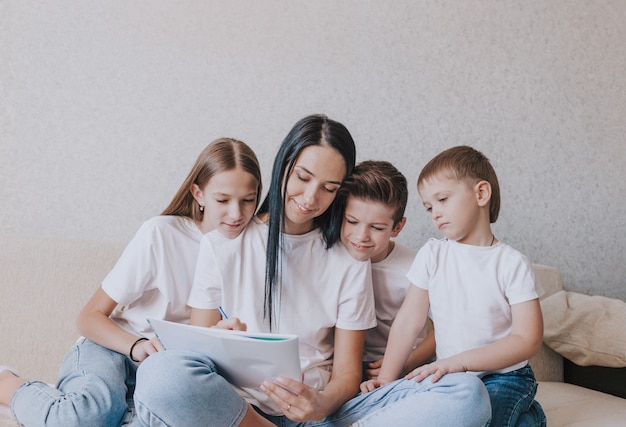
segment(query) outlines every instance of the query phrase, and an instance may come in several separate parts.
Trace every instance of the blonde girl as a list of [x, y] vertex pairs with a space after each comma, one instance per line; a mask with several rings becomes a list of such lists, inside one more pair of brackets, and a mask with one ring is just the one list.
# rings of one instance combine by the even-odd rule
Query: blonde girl
[[133, 414], [132, 403], [137, 365], [153, 354], [164, 350], [146, 322], [147, 316], [178, 322], [188, 322], [190, 313], [186, 303], [192, 283], [201, 238], [210, 231], [216, 230], [227, 238], [234, 238], [242, 232], [254, 214], [261, 191], [261, 174], [258, 160], [250, 147], [236, 139], [222, 138], [211, 143], [203, 150], [183, 183], [168, 206], [161, 215], [148, 220], [141, 226], [101, 285], [79, 313], [76, 322], [81, 337], [64, 359], [56, 388], [38, 381], [27, 381], [10, 368], [0, 367], [0, 403], [10, 405], [14, 418], [24, 426], [114, 426], [127, 423]]

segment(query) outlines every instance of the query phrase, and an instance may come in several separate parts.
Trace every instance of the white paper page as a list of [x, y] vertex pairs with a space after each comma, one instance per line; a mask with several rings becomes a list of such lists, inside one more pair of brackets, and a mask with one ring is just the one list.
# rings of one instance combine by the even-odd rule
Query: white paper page
[[218, 368], [218, 372], [232, 384], [241, 387], [258, 387], [264, 380], [273, 379], [279, 376], [288, 377], [301, 382], [301, 371], [297, 336], [265, 333], [253, 333], [242, 331], [230, 331], [221, 329], [193, 326], [151, 318], [148, 320], [160, 340], [167, 350], [189, 351], [208, 355]]

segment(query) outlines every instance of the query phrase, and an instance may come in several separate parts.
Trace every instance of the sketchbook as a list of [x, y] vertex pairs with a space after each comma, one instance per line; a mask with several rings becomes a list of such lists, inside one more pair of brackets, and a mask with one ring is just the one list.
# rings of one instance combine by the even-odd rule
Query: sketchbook
[[301, 381], [301, 368], [299, 356], [298, 339], [296, 335], [265, 333], [253, 333], [245, 331], [236, 331], [187, 325], [158, 319], [148, 318], [150, 324], [166, 350], [188, 351], [208, 355], [215, 364], [219, 373], [233, 385], [241, 387], [258, 387], [263, 381], [281, 376]]

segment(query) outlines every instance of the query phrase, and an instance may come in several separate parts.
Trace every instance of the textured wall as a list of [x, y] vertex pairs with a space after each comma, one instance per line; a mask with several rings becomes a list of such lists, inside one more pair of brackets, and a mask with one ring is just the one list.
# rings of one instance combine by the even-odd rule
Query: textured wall
[[295, 121], [308, 113], [323, 112], [347, 125], [357, 140], [359, 160], [374, 158], [391, 160], [406, 174], [412, 185], [408, 226], [399, 239], [416, 249], [434, 233], [413, 185], [421, 167], [436, 153], [455, 144], [470, 144], [488, 154], [500, 176], [504, 205], [495, 230], [496, 236], [526, 253], [532, 260], [561, 268], [567, 288], [626, 299], [626, 172], [626, 76], [626, 3], [622, 1], [398, 1], [165, 1], [0, 0], [0, 232], [127, 242], [142, 221], [163, 209], [204, 145], [219, 136], [233, 136], [248, 142], [262, 159], [266, 181], [277, 146]]

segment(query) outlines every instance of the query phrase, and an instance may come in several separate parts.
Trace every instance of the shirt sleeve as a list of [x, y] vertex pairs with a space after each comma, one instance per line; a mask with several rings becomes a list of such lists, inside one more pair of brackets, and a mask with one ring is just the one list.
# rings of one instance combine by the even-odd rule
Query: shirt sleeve
[[340, 298], [338, 310], [338, 316], [336, 324], [338, 328], [349, 330], [362, 330], [369, 329], [376, 326], [376, 317], [372, 282], [371, 267], [369, 262], [357, 262], [351, 270], [352, 272], [344, 281]]
[[187, 302], [190, 307], [201, 309], [214, 309], [220, 306], [222, 298], [222, 280], [217, 267], [217, 259], [213, 244], [208, 234], [201, 239], [192, 288]]
[[522, 255], [520, 260], [515, 267], [511, 270], [509, 278], [506, 282], [507, 286], [505, 290], [505, 294], [510, 304], [516, 304], [528, 301], [537, 298], [543, 294], [543, 289], [541, 288], [536, 280], [532, 266], [526, 257]]
[[429, 290], [429, 283], [432, 272], [431, 263], [433, 258], [432, 253], [432, 244], [430, 240], [422, 246], [416, 255], [407, 274], [407, 277], [411, 284], [425, 290]]
[[150, 288], [157, 273], [157, 267], [154, 254], [159, 245], [158, 233], [156, 227], [149, 221], [145, 221], [126, 247], [116, 264], [104, 279], [102, 283], [102, 289], [115, 301], [121, 305], [128, 306], [142, 296]]

